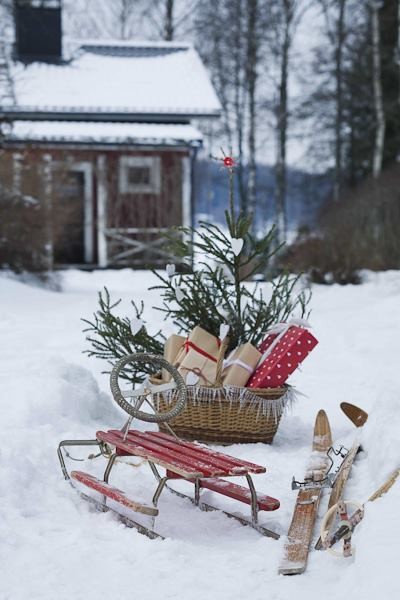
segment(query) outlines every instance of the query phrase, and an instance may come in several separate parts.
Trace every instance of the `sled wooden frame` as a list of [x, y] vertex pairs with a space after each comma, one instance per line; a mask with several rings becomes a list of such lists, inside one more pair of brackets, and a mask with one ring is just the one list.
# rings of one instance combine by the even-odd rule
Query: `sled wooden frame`
[[[82, 497], [95, 505], [98, 510], [115, 512], [124, 523], [153, 539], [162, 537], [154, 531], [154, 520], [158, 513], [158, 501], [164, 489], [189, 500], [203, 510], [219, 510], [227, 516], [235, 519], [244, 525], [249, 525], [263, 535], [279, 540], [279, 535], [258, 523], [259, 511], [272, 511], [278, 509], [280, 504], [276, 499], [265, 495], [257, 494], [252, 479], [252, 474], [266, 473], [266, 468], [213, 450], [195, 442], [187, 442], [161, 432], [143, 432], [133, 429], [126, 431], [116, 430], [98, 431], [94, 440], [65, 440], [59, 443], [58, 456], [65, 479], [70, 481], [75, 487], [76, 482], [101, 494], [102, 500], [97, 500], [80, 491]], [[109, 480], [112, 469], [119, 457], [133, 456], [141, 458], [148, 463], [157, 481], [157, 486], [153, 496], [151, 505], [129, 499], [124, 492], [110, 485]], [[99, 454], [90, 456], [91, 459], [101, 455], [107, 459], [107, 463], [102, 481], [83, 471], [72, 471], [68, 473], [65, 463], [63, 453], [70, 446], [98, 446]], [[220, 509], [201, 500], [201, 489], [207, 489], [250, 505], [252, 515], [249, 519]], [[151, 527], [146, 527], [114, 509], [114, 502], [134, 512], [145, 514], [153, 519]], [[194, 484], [194, 498], [170, 487], [167, 483], [174, 480], [184, 480]], [[223, 478], [242, 476], [246, 478], [247, 487], [232, 483]], [[165, 475], [160, 474], [159, 468], [165, 469]]]

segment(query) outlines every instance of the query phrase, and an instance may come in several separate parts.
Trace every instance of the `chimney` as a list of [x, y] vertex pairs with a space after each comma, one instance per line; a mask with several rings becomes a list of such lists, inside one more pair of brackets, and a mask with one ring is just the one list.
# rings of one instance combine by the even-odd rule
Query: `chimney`
[[61, 62], [62, 57], [61, 0], [14, 0], [15, 40], [15, 58], [25, 63], [36, 61], [55, 63]]

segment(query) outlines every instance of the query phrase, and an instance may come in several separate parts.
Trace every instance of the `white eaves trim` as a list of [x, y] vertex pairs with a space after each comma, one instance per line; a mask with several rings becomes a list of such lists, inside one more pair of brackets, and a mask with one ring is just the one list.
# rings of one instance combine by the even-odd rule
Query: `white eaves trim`
[[146, 142], [157, 145], [176, 145], [180, 143], [201, 143], [203, 138], [202, 134], [198, 129], [191, 125], [159, 124], [129, 123], [89, 122], [59, 121], [14, 121], [11, 130], [5, 138], [9, 141], [55, 141], [89, 143], [118, 143], [133, 144]]

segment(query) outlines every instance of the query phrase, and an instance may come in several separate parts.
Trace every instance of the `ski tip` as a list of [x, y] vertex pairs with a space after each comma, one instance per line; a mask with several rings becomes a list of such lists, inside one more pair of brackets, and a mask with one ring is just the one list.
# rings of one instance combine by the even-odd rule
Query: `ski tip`
[[320, 409], [318, 412], [316, 419], [317, 422], [320, 419], [326, 419], [327, 421], [327, 415], [324, 409]]
[[362, 427], [368, 419], [368, 413], [364, 411], [364, 410], [353, 404], [345, 402], [341, 402], [340, 406], [345, 415], [349, 418], [356, 427]]
[[370, 502], [374, 501], [379, 498], [387, 492], [397, 480], [400, 474], [400, 467], [393, 472], [383, 485], [380, 486], [368, 499], [369, 503]]
[[314, 438], [313, 449], [319, 451], [324, 451], [329, 448], [332, 444], [332, 437], [331, 430], [328, 418], [326, 413], [322, 408], [318, 413], [316, 418], [314, 430]]

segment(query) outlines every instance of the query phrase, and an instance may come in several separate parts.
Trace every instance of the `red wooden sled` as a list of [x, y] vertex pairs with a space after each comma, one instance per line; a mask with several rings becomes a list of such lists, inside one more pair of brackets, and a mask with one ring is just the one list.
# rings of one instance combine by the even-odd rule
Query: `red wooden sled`
[[[224, 511], [221, 511], [228, 516], [236, 519], [245, 525], [251, 526], [264, 535], [277, 539], [280, 535], [258, 524], [258, 515], [260, 511], [272, 511], [279, 508], [279, 501], [266, 495], [257, 494], [252, 479], [252, 475], [266, 472], [265, 467], [212, 450], [201, 444], [181, 440], [175, 436], [153, 431], [143, 432], [130, 428], [133, 417], [146, 421], [158, 422], [170, 419], [183, 409], [186, 398], [186, 390], [184, 380], [171, 365], [161, 357], [137, 354], [125, 357], [118, 362], [111, 375], [111, 389], [114, 397], [120, 406], [131, 416], [123, 430], [98, 431], [94, 440], [64, 440], [59, 445], [58, 454], [64, 477], [72, 483], [81, 485], [97, 494], [97, 499], [83, 492], [79, 492], [85, 499], [93, 503], [101, 510], [114, 510], [127, 525], [134, 527], [151, 538], [162, 537], [152, 529], [138, 523], [115, 508], [115, 504], [134, 513], [141, 513], [154, 519], [158, 514], [158, 501], [163, 490], [167, 489], [175, 494], [189, 499], [203, 510], [221, 510], [216, 507], [201, 501], [201, 490], [207, 489], [222, 495], [251, 506], [251, 519]], [[179, 397], [175, 406], [165, 413], [147, 414], [138, 409], [151, 395], [153, 387], [147, 380], [139, 390], [121, 392], [118, 385], [118, 375], [123, 366], [130, 362], [150, 362], [167, 369], [172, 375], [179, 392]], [[148, 463], [158, 483], [152, 499], [152, 505], [147, 505], [130, 498], [121, 490], [112, 486], [109, 482], [111, 471], [118, 458], [128, 456], [142, 457]], [[67, 450], [67, 446], [98, 446], [99, 453], [88, 458], [94, 458], [102, 456], [108, 460], [102, 480], [82, 471], [73, 471], [69, 473], [66, 467], [64, 455], [71, 458]], [[179, 479], [194, 484], [194, 498], [171, 487], [168, 482]], [[241, 486], [224, 478], [244, 476], [248, 486]], [[126, 397], [136, 402], [135, 406], [127, 402]], [[169, 385], [156, 387], [158, 392]], [[165, 470], [164, 474], [160, 473], [159, 468]]]
[[[111, 500], [133, 511], [155, 517], [158, 513], [158, 502], [162, 491], [166, 488], [180, 496], [189, 497], [168, 486], [167, 482], [174, 480], [185, 480], [194, 484], [195, 490], [194, 497], [190, 498], [193, 503], [206, 510], [220, 510], [215, 507], [201, 502], [201, 489], [207, 489], [251, 506], [251, 519], [224, 512], [244, 524], [250, 525], [264, 535], [278, 539], [279, 535], [258, 524], [258, 512], [263, 511], [272, 511], [278, 509], [280, 504], [277, 499], [256, 493], [251, 475], [266, 472], [266, 468], [210, 449], [194, 442], [181, 441], [170, 435], [158, 432], [150, 432], [109, 430], [96, 432], [96, 440], [61, 441], [58, 452], [65, 478], [73, 480], [102, 495], [102, 501], [92, 499], [84, 494], [85, 498], [96, 503], [101, 510], [107, 510], [111, 508], [107, 500]], [[157, 487], [153, 496], [152, 506], [141, 503], [127, 497], [125, 493], [109, 484], [111, 470], [116, 460], [123, 456], [135, 456], [146, 459], [158, 481]], [[88, 445], [97, 444], [102, 455], [108, 457], [108, 463], [102, 480], [82, 471], [73, 471], [68, 474], [61, 448], [73, 445]], [[147, 528], [123, 515], [125, 522], [151, 537], [158, 537], [152, 529]], [[226, 480], [225, 478], [243, 476], [247, 481], [247, 487]], [[160, 466], [166, 471], [162, 476], [159, 471]]]

